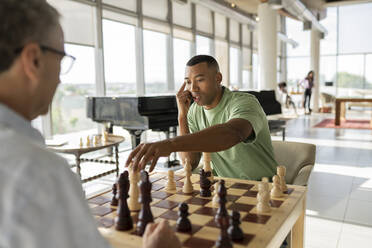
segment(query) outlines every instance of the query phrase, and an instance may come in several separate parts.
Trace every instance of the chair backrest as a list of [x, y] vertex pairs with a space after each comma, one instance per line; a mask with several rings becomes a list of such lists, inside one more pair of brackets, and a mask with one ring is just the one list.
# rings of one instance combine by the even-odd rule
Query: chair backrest
[[286, 167], [286, 183], [292, 184], [299, 172], [304, 166], [311, 165], [315, 165], [315, 159], [316, 147], [314, 144], [302, 143], [298, 142], [280, 141], [272, 141], [274, 151], [274, 155], [276, 162], [277, 160], [278, 165], [282, 165]]

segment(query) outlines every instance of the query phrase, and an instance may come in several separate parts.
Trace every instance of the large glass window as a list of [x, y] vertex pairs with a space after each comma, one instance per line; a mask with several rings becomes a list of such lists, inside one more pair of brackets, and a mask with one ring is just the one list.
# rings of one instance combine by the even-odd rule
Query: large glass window
[[61, 83], [56, 92], [52, 105], [52, 118], [53, 134], [61, 134], [95, 128], [95, 123], [86, 117], [86, 96], [90, 96], [95, 95], [95, 66], [94, 49], [93, 47], [69, 44], [65, 44], [65, 51], [70, 54], [76, 57], [76, 60], [74, 65], [69, 73], [61, 76]]
[[327, 30], [328, 31], [328, 35], [323, 39], [321, 39], [320, 44], [320, 53], [323, 55], [328, 55], [332, 54], [333, 55], [337, 53], [337, 7], [333, 7], [331, 8], [327, 8], [327, 17], [320, 22]]
[[338, 70], [337, 77], [338, 95], [342, 96], [343, 95], [353, 95], [353, 89], [362, 89], [364, 82], [363, 72], [364, 68], [364, 60], [363, 55], [339, 55], [338, 58]]
[[174, 70], [175, 88], [176, 92], [180, 88], [184, 81], [185, 73], [185, 67], [187, 62], [190, 58], [191, 46], [191, 42], [186, 40], [178, 39], [175, 38], [173, 43], [174, 49]]
[[196, 54], [198, 55], [202, 54], [207, 55], [212, 55], [210, 46], [211, 42], [209, 38], [202, 36], [197, 35], [196, 38]]
[[259, 72], [260, 74], [259, 64], [258, 55], [255, 51], [252, 56], [253, 72], [253, 89], [258, 90], [259, 88]]
[[290, 57], [288, 58], [287, 59], [287, 66], [288, 70], [287, 77], [288, 90], [291, 91], [300, 91], [299, 86], [300, 81], [305, 78], [310, 70], [310, 61], [309, 57]]
[[299, 21], [294, 20], [290, 18], [286, 18], [286, 29], [288, 37], [297, 41], [300, 44], [296, 47], [294, 49], [291, 45], [287, 43], [287, 55], [290, 56], [309, 56], [310, 54], [310, 31], [304, 31], [303, 28], [303, 23]]
[[320, 87], [320, 91], [323, 92], [330, 94], [334, 96], [336, 95], [336, 84], [337, 80], [336, 76], [336, 61], [337, 57], [335, 56], [321, 56], [320, 58], [319, 79]]
[[144, 30], [144, 60], [145, 82], [145, 90], [146, 94], [159, 93], [163, 93], [167, 91], [167, 64], [166, 57], [167, 53], [166, 46], [166, 35], [162, 33]]
[[367, 54], [369, 55], [366, 55], [365, 74], [365, 81], [366, 79], [365, 88], [368, 89], [372, 89], [372, 72], [371, 67], [372, 69], [372, 54]]
[[229, 64], [229, 55], [228, 57], [229, 50], [228, 43], [224, 41], [218, 40], [216, 40], [215, 45], [215, 57], [217, 61], [219, 64], [220, 70], [221, 72], [223, 77], [222, 82], [223, 85], [227, 86], [229, 85], [228, 80], [229, 82], [229, 72], [228, 68]]
[[240, 73], [239, 70], [239, 49], [234, 47], [230, 47], [230, 86], [235, 89], [238, 89], [239, 82], [238, 81], [239, 79], [238, 74]]
[[108, 20], [103, 20], [104, 61], [105, 69], [106, 91], [106, 95], [110, 96], [114, 95], [129, 94], [136, 94], [136, 69], [135, 46], [135, 28], [134, 26]]
[[370, 32], [372, 20], [372, 3], [367, 3], [365, 4], [351, 5], [339, 7], [339, 53], [372, 53], [372, 32]]

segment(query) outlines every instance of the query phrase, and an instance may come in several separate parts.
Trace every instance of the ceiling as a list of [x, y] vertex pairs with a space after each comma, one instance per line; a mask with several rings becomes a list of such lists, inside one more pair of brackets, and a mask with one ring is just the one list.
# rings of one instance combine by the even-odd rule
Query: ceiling
[[[363, 2], [368, 2], [368, 0], [300, 0], [301, 2], [311, 10], [319, 11], [329, 6], [342, 5], [347, 4], [351, 4]], [[262, 2], [266, 2], [268, 0], [223, 0], [226, 2], [235, 4], [241, 10], [250, 14], [257, 14], [258, 5]], [[370, 3], [371, 0], [369, 0]]]

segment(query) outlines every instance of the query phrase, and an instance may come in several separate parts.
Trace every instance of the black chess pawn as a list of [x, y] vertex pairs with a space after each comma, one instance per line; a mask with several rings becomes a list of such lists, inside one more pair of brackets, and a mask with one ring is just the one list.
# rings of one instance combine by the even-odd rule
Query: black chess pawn
[[118, 184], [114, 183], [112, 189], [113, 196], [111, 202], [111, 206], [118, 206], [117, 190], [117, 185]]
[[149, 179], [148, 173], [142, 169], [141, 174], [141, 178], [140, 189], [141, 193], [140, 200], [139, 200], [142, 205], [141, 209], [139, 213], [137, 225], [137, 234], [141, 236], [142, 236], [145, 230], [147, 224], [151, 222], [154, 222], [154, 219], [151, 210], [150, 204], [152, 200], [151, 196], [151, 192], [152, 184]]
[[229, 224], [229, 220], [228, 216], [225, 216], [218, 219], [218, 224], [220, 228], [220, 235], [218, 239], [215, 244], [216, 247], [219, 248], [232, 248], [233, 246], [230, 238], [227, 231]]
[[192, 230], [192, 226], [190, 220], [187, 218], [189, 214], [188, 211], [188, 206], [186, 203], [182, 203], [180, 204], [179, 205], [179, 212], [178, 210], [179, 217], [177, 221], [177, 225], [176, 227], [177, 231], [182, 232], [189, 232]]
[[219, 207], [217, 211], [217, 213], [215, 217], [215, 221], [218, 226], [222, 219], [226, 218], [229, 219], [228, 213], [226, 207], [227, 198], [226, 200], [227, 192], [225, 185], [225, 181], [223, 180], [221, 180], [217, 190], [217, 193], [219, 197], [218, 203], [219, 201]]
[[205, 172], [204, 169], [201, 169], [199, 173], [200, 175], [200, 186], [201, 190], [200, 191], [200, 195], [203, 197], [210, 197], [211, 195], [211, 191], [210, 186], [211, 188], [211, 181], [207, 178], [211, 176], [211, 172], [209, 171]]
[[230, 225], [228, 229], [228, 233], [231, 239], [232, 240], [238, 242], [243, 240], [244, 239], [244, 235], [242, 230], [239, 226], [241, 222], [240, 221], [240, 214], [239, 212], [234, 210], [232, 213], [230, 221]]
[[119, 193], [119, 200], [118, 215], [116, 219], [116, 229], [122, 231], [124, 231], [129, 230], [133, 228], [133, 224], [129, 209], [127, 203], [127, 198], [129, 197], [128, 193], [130, 184], [129, 183], [128, 175], [128, 171], [124, 171], [120, 176], [118, 181]]

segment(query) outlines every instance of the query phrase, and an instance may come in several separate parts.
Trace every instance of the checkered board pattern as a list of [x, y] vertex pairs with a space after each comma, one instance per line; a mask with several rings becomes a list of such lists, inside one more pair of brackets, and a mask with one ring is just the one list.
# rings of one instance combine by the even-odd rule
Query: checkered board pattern
[[[177, 190], [173, 191], [165, 191], [167, 176], [161, 173], [155, 173], [149, 176], [152, 183], [152, 201], [151, 205], [152, 213], [156, 223], [162, 219], [167, 219], [174, 230], [178, 216], [178, 205], [183, 202], [187, 203], [189, 207], [189, 218], [192, 224], [192, 233], [176, 233], [180, 240], [183, 247], [213, 247], [220, 234], [220, 230], [216, 225], [214, 218], [218, 209], [212, 206], [213, 190], [212, 197], [200, 197], [199, 175], [192, 175], [191, 180], [195, 191], [191, 194], [183, 194], [182, 188], [185, 178], [183, 175], [175, 175]], [[232, 210], [236, 210], [240, 212], [242, 222], [240, 226], [244, 233], [244, 240], [238, 243], [234, 243], [234, 247], [250, 247], [250, 243], [255, 239], [257, 234], [268, 228], [269, 222], [277, 222], [283, 219], [284, 208], [291, 208], [293, 204], [286, 203], [287, 199], [296, 194], [296, 186], [288, 186], [288, 191], [283, 198], [271, 199], [271, 203], [272, 211], [267, 214], [258, 214], [256, 210], [257, 198], [257, 182], [243, 180], [225, 179], [225, 183], [227, 190], [227, 202], [226, 206], [230, 214]], [[93, 214], [97, 221], [101, 231], [104, 235], [105, 230], [110, 229], [111, 233], [111, 239], [117, 239], [128, 240], [128, 247], [141, 247], [141, 237], [135, 235], [135, 229], [125, 232], [121, 232], [114, 230], [114, 220], [116, 216], [116, 207], [109, 206], [112, 198], [112, 191], [107, 193], [94, 197], [88, 200], [90, 206]], [[138, 219], [138, 212], [132, 212], [132, 217], [134, 226]], [[131, 235], [130, 240], [124, 235]], [[276, 214], [281, 217], [276, 219]]]

